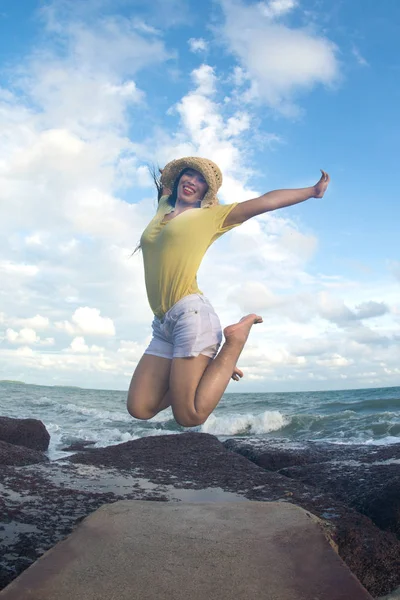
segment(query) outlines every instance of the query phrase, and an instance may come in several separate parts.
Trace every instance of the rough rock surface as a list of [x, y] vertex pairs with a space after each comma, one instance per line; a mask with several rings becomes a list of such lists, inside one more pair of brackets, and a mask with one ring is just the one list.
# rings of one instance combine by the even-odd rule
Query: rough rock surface
[[35, 419], [18, 419], [6, 417], [0, 417], [0, 440], [13, 444], [36, 450], [47, 450], [50, 442], [50, 436], [42, 422]]
[[3, 483], [3, 542], [0, 552], [4, 557], [0, 562], [0, 584], [4, 585], [74, 528], [76, 522], [103, 504], [124, 499], [146, 499], [166, 501], [239, 500], [253, 500], [291, 502], [304, 508], [324, 520], [327, 532], [338, 547], [340, 555], [360, 581], [373, 596], [381, 596], [390, 592], [400, 584], [400, 543], [393, 534], [380, 530], [370, 519], [350, 508], [333, 496], [333, 491], [321, 491], [298, 480], [261, 468], [235, 452], [231, 452], [213, 436], [206, 434], [186, 433], [177, 435], [153, 436], [105, 448], [95, 448], [73, 455], [62, 461], [22, 467], [0, 466], [0, 479]]
[[19, 466], [45, 462], [49, 460], [46, 454], [39, 451], [1, 441], [0, 442], [0, 465], [8, 465]]
[[314, 487], [323, 492], [329, 492], [336, 498], [370, 518], [379, 528], [393, 532], [400, 538], [400, 443], [387, 446], [378, 446], [356, 445], [352, 446], [309, 443], [295, 445], [289, 449], [272, 442], [232, 440], [225, 441], [224, 446], [245, 456], [264, 469], [275, 471]]
[[311, 485], [321, 491], [330, 491], [334, 496], [359, 512], [369, 517], [381, 529], [391, 531], [400, 538], [400, 465], [396, 464], [379, 465], [357, 464], [346, 464], [346, 469], [341, 462], [307, 465], [300, 467], [292, 467], [280, 470], [281, 474], [301, 481], [307, 485]]
[[283, 468], [315, 463], [322, 463], [330, 461], [342, 461], [346, 463], [353, 461], [360, 463], [374, 463], [391, 461], [400, 465], [400, 444], [394, 444], [386, 446], [368, 445], [348, 445], [330, 444], [323, 442], [293, 442], [289, 440], [262, 440], [258, 438], [233, 438], [225, 441], [224, 445], [227, 449], [241, 454], [259, 466], [272, 471], [278, 471]]

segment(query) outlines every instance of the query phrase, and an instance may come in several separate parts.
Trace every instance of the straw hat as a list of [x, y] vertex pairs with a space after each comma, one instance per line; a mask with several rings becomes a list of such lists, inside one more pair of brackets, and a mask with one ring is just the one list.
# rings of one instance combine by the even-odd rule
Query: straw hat
[[222, 174], [218, 166], [212, 161], [208, 159], [197, 157], [186, 157], [181, 159], [173, 160], [167, 164], [162, 171], [161, 181], [164, 187], [172, 190], [177, 178], [184, 169], [189, 168], [196, 170], [202, 174], [208, 185], [208, 189], [201, 203], [202, 208], [220, 203], [216, 195], [222, 183]]

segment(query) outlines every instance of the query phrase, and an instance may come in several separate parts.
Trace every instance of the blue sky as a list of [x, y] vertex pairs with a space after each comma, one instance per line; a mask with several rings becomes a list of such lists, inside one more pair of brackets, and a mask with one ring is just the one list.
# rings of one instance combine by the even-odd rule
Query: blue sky
[[221, 202], [241, 201], [271, 189], [312, 185], [322, 167], [331, 173], [332, 183], [326, 197], [260, 217], [225, 236], [210, 250], [199, 272], [200, 286], [215, 305], [224, 325], [253, 310], [263, 313], [265, 324], [254, 332], [240, 360], [246, 377], [239, 385], [231, 384], [229, 391], [284, 391], [399, 385], [400, 271], [398, 232], [400, 213], [396, 183], [400, 53], [396, 25], [400, 17], [398, 2], [299, 0], [268, 0], [264, 2], [225, 0], [200, 4], [183, 0], [146, 2], [90, 0], [82, 4], [68, 0], [49, 2], [3, 0], [0, 5], [0, 268], [0, 378], [13, 378], [35, 383], [64, 384], [124, 389], [149, 339], [151, 315], [146, 302], [140, 257], [128, 258], [154, 208], [154, 193], [146, 166], [190, 154], [210, 157], [220, 165], [224, 174]]

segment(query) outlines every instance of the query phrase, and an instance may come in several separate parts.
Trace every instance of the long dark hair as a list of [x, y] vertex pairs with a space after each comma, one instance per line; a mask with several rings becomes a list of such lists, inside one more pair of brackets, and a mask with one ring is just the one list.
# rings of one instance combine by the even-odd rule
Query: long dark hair
[[150, 166], [148, 166], [148, 169], [157, 189], [157, 197], [158, 203], [159, 203], [162, 196], [162, 190], [161, 175], [162, 171], [158, 166], [157, 168], [153, 165]]

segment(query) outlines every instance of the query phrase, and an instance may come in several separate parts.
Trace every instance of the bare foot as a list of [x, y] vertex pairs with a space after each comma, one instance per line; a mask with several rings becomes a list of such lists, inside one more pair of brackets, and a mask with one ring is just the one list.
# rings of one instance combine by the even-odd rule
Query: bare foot
[[231, 377], [234, 381], [239, 381], [243, 376], [243, 372], [237, 367], [235, 367], [233, 373]]
[[262, 317], [255, 314], [249, 314], [241, 319], [238, 323], [228, 326], [224, 330], [224, 335], [227, 341], [229, 340], [236, 341], [243, 343], [247, 340], [251, 327], [255, 324], [264, 322], [263, 321]]

